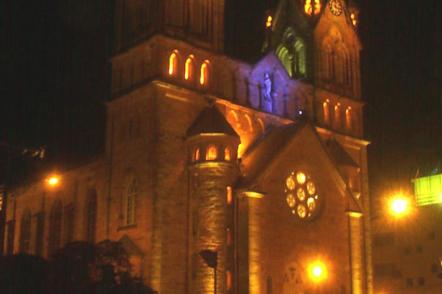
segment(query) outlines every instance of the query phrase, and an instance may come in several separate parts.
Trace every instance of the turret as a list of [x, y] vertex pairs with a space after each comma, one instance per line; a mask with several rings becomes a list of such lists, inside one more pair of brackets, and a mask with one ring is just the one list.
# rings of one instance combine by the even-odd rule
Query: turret
[[[233, 293], [233, 210], [232, 185], [238, 175], [237, 150], [240, 142], [239, 137], [215, 106], [211, 106], [202, 111], [187, 132], [188, 164], [190, 179], [190, 226], [189, 231], [191, 258], [190, 267], [191, 279], [189, 293], [212, 293], [217, 288], [216, 293]], [[203, 252], [210, 252], [215, 260], [209, 261]]]

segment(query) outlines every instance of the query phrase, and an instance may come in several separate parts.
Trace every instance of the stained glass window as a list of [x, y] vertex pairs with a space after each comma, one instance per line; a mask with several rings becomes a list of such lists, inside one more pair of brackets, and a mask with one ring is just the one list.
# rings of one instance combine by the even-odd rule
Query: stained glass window
[[302, 220], [308, 220], [313, 218], [317, 215], [320, 205], [321, 198], [318, 193], [317, 186], [307, 173], [303, 171], [293, 171], [285, 180], [285, 194], [286, 202], [292, 214], [298, 218]]

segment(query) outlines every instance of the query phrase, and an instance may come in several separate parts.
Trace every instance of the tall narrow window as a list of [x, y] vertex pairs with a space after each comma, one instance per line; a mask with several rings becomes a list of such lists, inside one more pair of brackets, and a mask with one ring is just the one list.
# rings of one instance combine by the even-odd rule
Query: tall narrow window
[[347, 129], [350, 130], [352, 129], [352, 109], [351, 107], [347, 107], [346, 111], [345, 112], [345, 124]]
[[45, 215], [42, 211], [36, 215], [36, 225], [35, 244], [35, 254], [41, 256], [43, 256], [43, 251], [44, 231], [44, 225]]
[[229, 147], [225, 147], [224, 153], [224, 157], [225, 161], [231, 161], [232, 157], [231, 149]]
[[173, 51], [169, 57], [169, 62], [168, 71], [169, 75], [176, 75], [177, 70], [178, 66], [178, 56], [177, 51]]
[[186, 59], [185, 66], [185, 72], [184, 76], [186, 80], [190, 80], [193, 78], [194, 66], [194, 59], [193, 55], [191, 55]]
[[27, 209], [23, 214], [21, 221], [20, 232], [20, 252], [27, 253], [31, 252], [30, 251], [31, 230], [31, 215], [30, 213]]
[[334, 119], [335, 125], [336, 127], [340, 127], [341, 125], [341, 110], [340, 103], [337, 103], [334, 108]]
[[61, 201], [57, 200], [53, 205], [50, 214], [49, 232], [48, 253], [49, 255], [53, 255], [60, 246], [61, 244], [62, 217], [62, 206]]
[[227, 186], [226, 191], [226, 201], [228, 205], [231, 205], [233, 201], [233, 197], [232, 188], [231, 186]]
[[7, 222], [7, 235], [6, 250], [6, 254], [8, 255], [12, 255], [14, 252], [14, 248], [15, 230], [15, 221], [13, 220]]
[[299, 38], [297, 38], [295, 44], [294, 42], [295, 60], [294, 59], [295, 64], [294, 65], [296, 74], [300, 76], [305, 76], [306, 72], [306, 52], [304, 42]]
[[73, 241], [74, 237], [74, 223], [75, 219], [74, 210], [74, 206], [75, 205], [71, 204], [65, 207], [64, 233], [65, 237], [65, 243], [68, 243]]
[[87, 218], [86, 237], [88, 242], [90, 243], [94, 243], [96, 238], [97, 213], [97, 194], [95, 190], [91, 188], [88, 192], [87, 199]]
[[292, 66], [293, 58], [291, 54], [290, 54], [288, 50], [284, 45], [280, 45], [277, 50], [276, 53], [282, 64], [285, 68], [289, 76], [292, 77], [293, 75]]
[[323, 117], [323, 121], [325, 124], [329, 124], [330, 122], [330, 111], [329, 100], [327, 100], [323, 102], [322, 107]]
[[125, 200], [125, 225], [131, 225], [135, 224], [136, 220], [136, 203], [138, 191], [137, 182], [135, 178], [132, 178], [127, 188]]
[[200, 148], [196, 148], [194, 151], [193, 157], [193, 161], [195, 162], [200, 160]]
[[217, 158], [217, 147], [214, 145], [210, 145], [207, 147], [206, 154], [206, 160], [210, 161], [212, 160], [216, 160]]
[[208, 85], [209, 79], [209, 62], [207, 59], [206, 62], [205, 60], [201, 66], [200, 73], [200, 84], [204, 86]]

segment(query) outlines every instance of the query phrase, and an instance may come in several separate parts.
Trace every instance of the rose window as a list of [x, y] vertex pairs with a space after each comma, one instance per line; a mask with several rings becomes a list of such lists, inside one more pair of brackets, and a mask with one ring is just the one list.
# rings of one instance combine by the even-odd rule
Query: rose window
[[285, 183], [285, 190], [286, 202], [292, 213], [294, 215], [300, 219], [305, 220], [309, 220], [316, 216], [319, 209], [320, 203], [320, 197], [317, 191], [316, 185], [309, 175], [301, 171], [296, 171], [298, 172], [293, 172], [286, 178]]

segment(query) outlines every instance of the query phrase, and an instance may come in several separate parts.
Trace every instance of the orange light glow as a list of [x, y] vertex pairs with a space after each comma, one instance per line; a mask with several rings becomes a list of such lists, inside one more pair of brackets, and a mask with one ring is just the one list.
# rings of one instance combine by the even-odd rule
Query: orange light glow
[[396, 218], [401, 218], [407, 215], [411, 212], [411, 203], [409, 197], [405, 196], [403, 192], [398, 192], [389, 198], [388, 203], [388, 208], [390, 215]]
[[55, 187], [59, 185], [60, 183], [60, 177], [57, 175], [52, 175], [46, 179], [46, 181], [47, 185], [51, 187]]
[[193, 72], [193, 55], [191, 55], [186, 59], [185, 66], [185, 74], [184, 76], [186, 80], [190, 80], [188, 79], [192, 78]]
[[213, 145], [211, 145], [207, 148], [206, 155], [206, 160], [216, 160], [217, 158], [217, 147]]
[[305, 0], [304, 6], [304, 10], [307, 15], [317, 15], [320, 13], [321, 9], [321, 1], [319, 0]]
[[334, 117], [335, 123], [336, 125], [340, 125], [341, 121], [341, 116], [340, 103], [339, 103], [335, 105], [334, 110]]
[[233, 201], [232, 187], [231, 186], [227, 186], [226, 191], [226, 200], [228, 205], [231, 205]]
[[201, 66], [200, 73], [200, 84], [202, 85], [206, 85], [208, 84], [209, 76], [209, 65], [208, 67], [209, 61], [206, 60]]
[[352, 22], [353, 26], [356, 26], [357, 25], [357, 21], [355, 13], [351, 13], [350, 17]]
[[326, 266], [325, 263], [320, 260], [318, 260], [311, 262], [308, 266], [308, 274], [309, 278], [312, 282], [316, 284], [324, 282], [328, 277], [328, 271]]
[[329, 100], [325, 100], [327, 101], [323, 102], [322, 109], [323, 107], [323, 119], [324, 123], [330, 123], [330, 115]]
[[350, 130], [352, 129], [352, 109], [351, 107], [347, 107], [346, 111], [345, 112], [346, 118], [345, 123], [346, 121], [346, 128]]
[[231, 271], [227, 271], [226, 274], [226, 285], [228, 290], [231, 290], [233, 282], [232, 272]]
[[268, 15], [267, 19], [266, 20], [266, 28], [271, 28], [273, 19], [271, 15]]
[[194, 152], [193, 160], [195, 161], [199, 161], [200, 159], [200, 149], [198, 148], [196, 148]]
[[320, 13], [321, 9], [321, 1], [319, 0], [315, 0], [314, 3], [314, 14], [317, 15]]
[[226, 147], [224, 151], [224, 157], [225, 161], [231, 161], [232, 157], [231, 159], [232, 155], [231, 157], [231, 151], [229, 147]]
[[169, 75], [174, 75], [176, 73], [178, 58], [178, 56], [176, 52], [172, 52], [169, 58], [169, 67], [168, 71]]

